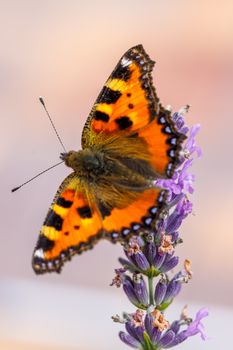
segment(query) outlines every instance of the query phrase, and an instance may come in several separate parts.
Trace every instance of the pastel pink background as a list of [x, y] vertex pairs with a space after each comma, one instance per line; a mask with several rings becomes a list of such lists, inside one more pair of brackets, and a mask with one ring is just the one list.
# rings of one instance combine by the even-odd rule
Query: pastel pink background
[[[200, 123], [202, 127], [198, 140], [204, 155], [193, 167], [196, 176], [195, 191], [193, 198], [195, 215], [189, 217], [182, 229], [184, 243], [179, 249], [181, 260], [187, 257], [193, 261], [194, 279], [185, 287], [180, 297], [181, 302], [232, 306], [233, 283], [232, 279], [233, 267], [233, 231], [232, 227], [233, 169], [232, 143], [233, 121], [232, 109], [233, 67], [233, 2], [229, 0], [172, 0], [64, 1], [1, 1], [0, 5], [0, 93], [1, 125], [0, 129], [1, 217], [0, 271], [3, 283], [10, 278], [19, 282], [28, 280], [66, 287], [72, 285], [76, 287], [100, 288], [105, 293], [116, 293], [108, 287], [122, 249], [107, 242], [100, 242], [94, 250], [76, 258], [65, 266], [61, 275], [35, 276], [31, 268], [31, 256], [42, 222], [58, 186], [69, 171], [62, 165], [44, 175], [13, 195], [9, 190], [42, 170], [56, 163], [62, 150], [38, 101], [38, 96], [43, 95], [53, 119], [67, 149], [78, 149], [83, 125], [99, 91], [122, 54], [130, 47], [141, 43], [156, 63], [153, 75], [158, 94], [164, 105], [170, 104], [175, 111], [187, 103], [192, 106], [187, 118], [187, 124]], [[117, 290], [118, 299], [123, 295]], [[35, 303], [40, 302], [35, 296]]]

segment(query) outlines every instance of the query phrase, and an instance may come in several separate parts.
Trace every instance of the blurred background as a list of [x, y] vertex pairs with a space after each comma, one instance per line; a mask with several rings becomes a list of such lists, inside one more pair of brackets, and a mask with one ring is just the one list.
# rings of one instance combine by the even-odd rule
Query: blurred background
[[183, 305], [188, 303], [193, 312], [205, 304], [210, 310], [210, 316], [205, 322], [210, 341], [204, 343], [196, 336], [183, 345], [179, 349], [217, 349], [221, 346], [230, 348], [229, 336], [233, 319], [233, 280], [233, 266], [232, 259], [233, 231], [231, 226], [233, 189], [232, 133], [233, 45], [233, 0], [142, 0], [94, 1], [87, 0], [11, 1], [0, 0], [0, 93], [1, 125], [0, 130], [1, 214], [0, 275], [0, 350], [30, 349], [87, 350], [94, 348], [98, 350], [127, 348], [118, 339], [117, 334], [121, 327], [112, 323], [109, 316], [130, 309], [123, 292], [109, 287], [115, 267], [119, 266], [117, 259], [122, 254], [121, 247], [103, 241], [98, 244], [94, 250], [76, 257], [64, 267], [61, 275], [35, 276], [31, 267], [31, 257], [40, 227], [56, 190], [69, 171], [62, 165], [52, 170], [13, 194], [10, 190], [34, 175], [57, 162], [61, 149], [37, 96], [44, 96], [49, 111], [67, 149], [79, 149], [83, 124], [102, 86], [123, 53], [132, 46], [141, 43], [156, 64], [153, 75], [158, 94], [164, 105], [171, 104], [174, 111], [187, 103], [192, 106], [186, 120], [189, 125], [200, 123], [202, 127], [197, 141], [203, 150], [203, 157], [195, 162], [193, 170], [196, 176], [195, 191], [193, 198], [195, 215], [190, 216], [181, 229], [184, 243], [178, 250], [182, 260], [189, 257], [193, 263], [194, 279], [183, 290], [171, 311], [173, 317], [177, 317]]

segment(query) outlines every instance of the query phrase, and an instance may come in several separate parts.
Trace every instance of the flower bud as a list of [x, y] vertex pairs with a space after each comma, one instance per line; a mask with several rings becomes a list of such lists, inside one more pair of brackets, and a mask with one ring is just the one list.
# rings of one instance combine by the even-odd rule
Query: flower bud
[[119, 336], [120, 338], [125, 344], [137, 349], [140, 348], [140, 342], [139, 342], [134, 338], [130, 335], [126, 333], [121, 331], [120, 333], [119, 331]]
[[145, 328], [150, 337], [151, 337], [154, 326], [153, 328], [153, 318], [151, 314], [147, 314], [145, 317]]
[[166, 257], [166, 254], [159, 253], [158, 250], [154, 258], [153, 264], [158, 270], [161, 267]]
[[165, 348], [173, 341], [175, 337], [175, 333], [171, 330], [169, 328], [169, 330], [165, 332], [165, 333], [161, 338], [158, 344], [158, 348]]
[[155, 297], [156, 306], [160, 305], [162, 303], [167, 290], [167, 282], [162, 279], [157, 283], [155, 290], [154, 299]]
[[139, 341], [143, 342], [144, 338], [143, 337], [144, 328], [141, 326], [135, 327], [131, 322], [131, 321], [127, 322], [126, 321], [125, 327], [128, 333], [133, 337]]
[[134, 258], [136, 265], [140, 270], [145, 271], [149, 269], [150, 267], [150, 265], [146, 257], [142, 252], [137, 252], [139, 253], [134, 254], [133, 258]]
[[127, 280], [126, 278], [123, 284], [123, 289], [125, 293], [130, 301], [130, 302], [136, 306], [140, 306], [138, 305], [140, 304], [135, 293], [132, 282], [128, 277]]
[[179, 258], [175, 256], [176, 257], [168, 257], [164, 263], [163, 264], [161, 268], [160, 266], [160, 271], [164, 273], [171, 270], [172, 269], [178, 264], [179, 260]]
[[144, 250], [145, 254], [145, 255], [147, 259], [150, 263], [150, 264], [154, 264], [153, 263], [156, 253], [156, 251], [155, 244], [151, 242], [147, 243]]
[[138, 277], [140, 278], [136, 277], [134, 280], [134, 289], [135, 295], [136, 295], [138, 300], [143, 306], [147, 307], [148, 303], [148, 293], [146, 284], [142, 276]]
[[176, 295], [180, 292], [181, 287], [181, 283], [180, 282], [173, 279], [173, 280], [170, 281], [167, 287], [167, 290], [164, 298], [164, 302], [167, 302], [165, 303], [172, 301]]

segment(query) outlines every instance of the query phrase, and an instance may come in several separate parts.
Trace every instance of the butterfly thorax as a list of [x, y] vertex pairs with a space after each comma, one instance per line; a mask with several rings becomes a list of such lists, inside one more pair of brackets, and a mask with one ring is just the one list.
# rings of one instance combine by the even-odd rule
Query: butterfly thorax
[[105, 163], [103, 153], [97, 151], [95, 152], [88, 148], [83, 150], [77, 151], [70, 151], [66, 153], [62, 153], [60, 158], [64, 161], [67, 166], [72, 168], [79, 177], [84, 178], [89, 178], [98, 177], [98, 175], [103, 174], [105, 170]]

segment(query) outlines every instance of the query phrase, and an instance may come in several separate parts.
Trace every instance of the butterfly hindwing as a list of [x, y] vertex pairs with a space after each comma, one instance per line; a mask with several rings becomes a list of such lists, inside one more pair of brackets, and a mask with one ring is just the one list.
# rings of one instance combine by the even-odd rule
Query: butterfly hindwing
[[102, 224], [99, 213], [94, 204], [88, 200], [87, 190], [81, 186], [80, 181], [73, 172], [63, 183], [57, 193], [42, 227], [36, 247], [34, 251], [32, 264], [34, 270], [37, 274], [54, 271], [59, 272], [64, 262], [69, 259], [75, 254], [91, 248], [96, 241], [102, 236]]
[[105, 233], [105, 237], [113, 242], [120, 241], [127, 239], [134, 234], [135, 234], [143, 228], [151, 226], [152, 221], [156, 221], [159, 217], [163, 209], [163, 204], [166, 199], [167, 192], [157, 188], [151, 188], [139, 193], [137, 199], [124, 208], [113, 208], [108, 214], [103, 217], [103, 228]]

